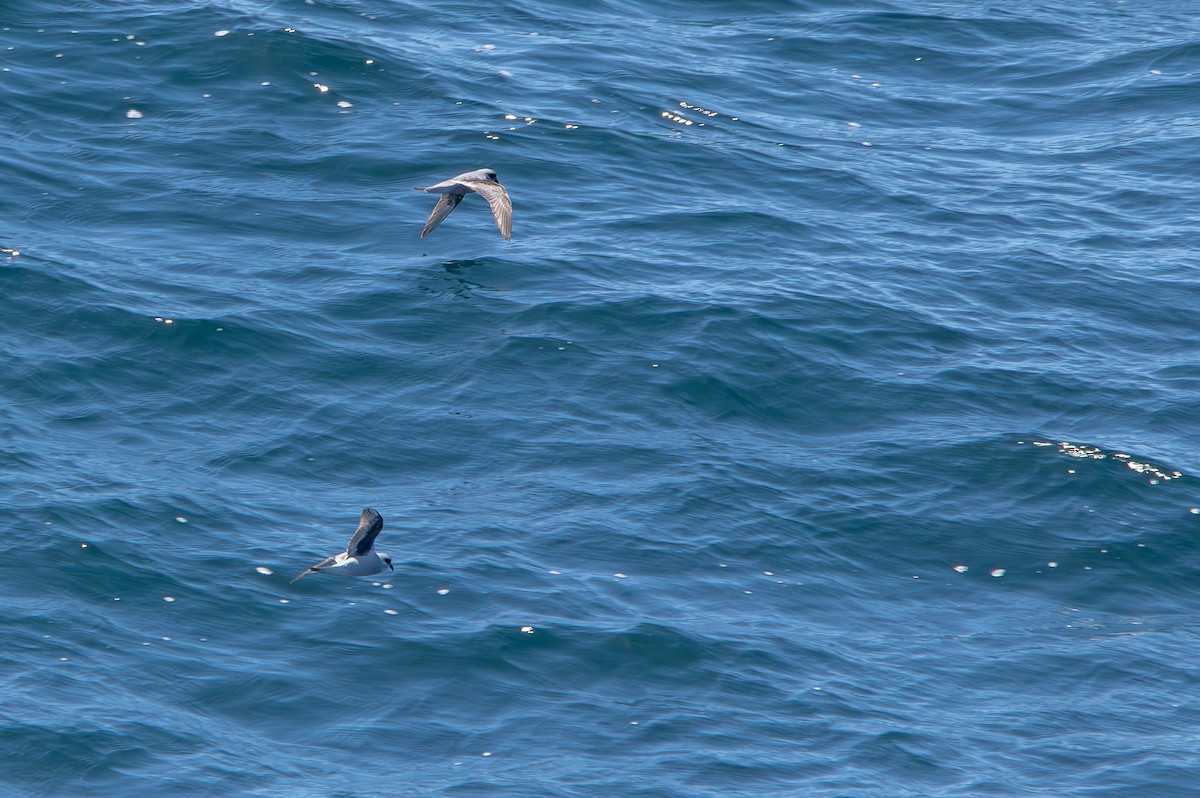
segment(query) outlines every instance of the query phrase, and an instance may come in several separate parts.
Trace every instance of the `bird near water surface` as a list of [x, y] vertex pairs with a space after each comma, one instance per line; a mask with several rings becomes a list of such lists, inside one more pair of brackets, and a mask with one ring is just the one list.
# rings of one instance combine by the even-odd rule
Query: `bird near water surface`
[[344, 551], [331, 556], [304, 571], [290, 581], [294, 583], [313, 573], [326, 573], [339, 576], [366, 576], [380, 573], [386, 568], [394, 570], [391, 559], [385, 553], [374, 551], [374, 543], [383, 527], [382, 515], [372, 508], [365, 508], [362, 512], [358, 526]]
[[441, 194], [420, 235], [422, 239], [431, 232], [453, 211], [468, 193], [478, 193], [488, 202], [501, 233], [506, 241], [511, 239], [512, 221], [512, 205], [508, 193], [498, 181], [496, 172], [488, 167], [461, 174], [447, 180], [425, 187], [415, 187], [416, 191]]

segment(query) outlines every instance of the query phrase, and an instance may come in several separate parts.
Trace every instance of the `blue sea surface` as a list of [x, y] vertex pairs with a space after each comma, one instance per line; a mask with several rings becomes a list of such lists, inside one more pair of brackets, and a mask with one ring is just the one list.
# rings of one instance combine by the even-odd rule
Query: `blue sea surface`
[[[0, 10], [0, 522], [8, 547], [0, 569], [0, 797], [265, 796], [994, 798], [1194, 798], [1200, 790], [1200, 260], [1196, 216], [1200, 203], [1200, 7], [1192, 0], [980, 3], [804, 0], [452, 1], [353, 0], [79, 3], [26, 0]], [[483, 199], [471, 195], [434, 233], [418, 238], [435, 198], [411, 190], [479, 167], [495, 168], [515, 205], [512, 242], [504, 242]], [[366, 505], [386, 519], [379, 543], [397, 567], [372, 579], [290, 578], [343, 545]]]

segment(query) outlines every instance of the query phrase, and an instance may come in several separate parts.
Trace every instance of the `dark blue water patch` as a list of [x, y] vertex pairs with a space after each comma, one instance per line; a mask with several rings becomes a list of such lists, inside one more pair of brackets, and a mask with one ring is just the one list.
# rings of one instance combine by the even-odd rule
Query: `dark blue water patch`
[[[10, 776], [17, 794], [444, 795], [931, 795], [1188, 794], [1194, 709], [1186, 700], [1195, 510], [1190, 191], [1192, 31], [1185, 6], [969, 9], [933, 3], [836, 8], [802, 4], [417, 6], [346, 3], [269, 7], [21, 9], [0, 33], [11, 132], [0, 149], [6, 169], [0, 261], [1, 524], [15, 545], [4, 583], [13, 643], [4, 657], [9, 708], [0, 725], [29, 754]], [[481, 165], [496, 168], [514, 198], [514, 241], [499, 238], [484, 203], [470, 200], [430, 238], [417, 237], [432, 200], [410, 189]], [[381, 508], [395, 570], [364, 580], [292, 576], [344, 544], [363, 505]]]

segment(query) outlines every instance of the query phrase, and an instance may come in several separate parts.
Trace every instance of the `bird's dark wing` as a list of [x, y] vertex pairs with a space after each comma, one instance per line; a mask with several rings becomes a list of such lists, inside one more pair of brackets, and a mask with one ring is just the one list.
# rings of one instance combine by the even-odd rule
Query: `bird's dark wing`
[[309, 568], [304, 571], [291, 580], [290, 583], [294, 583], [299, 581], [309, 574], [320, 572], [320, 569], [333, 564], [337, 561], [335, 557], [329, 557], [316, 565]]
[[437, 203], [431, 213], [420, 235], [422, 239], [433, 230], [456, 208], [463, 198], [464, 194], [445, 193], [440, 195]]
[[377, 511], [371, 508], [364, 508], [357, 529], [347, 545], [347, 554], [353, 558], [367, 554], [372, 550], [375, 540], [383, 528], [383, 519]]

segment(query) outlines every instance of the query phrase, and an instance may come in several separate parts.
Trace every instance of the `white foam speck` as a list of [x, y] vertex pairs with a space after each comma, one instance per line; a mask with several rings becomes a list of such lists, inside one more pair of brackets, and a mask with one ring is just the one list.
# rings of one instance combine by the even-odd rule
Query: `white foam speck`
[[398, 615], [398, 611], [393, 609], [385, 609], [384, 612], [385, 614], [394, 615]]
[[531, 626], [522, 626], [520, 630], [522, 633], [529, 634], [533, 634], [535, 629]]
[[188, 523], [188, 519], [182, 516], [178, 516], [174, 519], [179, 523]]
[[140, 110], [134, 109], [129, 109], [126, 113], [126, 117], [132, 119], [138, 119], [143, 118], [144, 114]]
[[282, 604], [286, 604], [290, 603], [290, 600], [285, 598], [280, 598], [282, 599], [278, 599], [278, 602]]
[[176, 598], [172, 596], [164, 596], [163, 599], [164, 601], [169, 603], [177, 601], [176, 600]]
[[447, 595], [450, 591], [449, 589], [445, 588], [440, 588], [436, 591], [438, 595]]
[[1006, 570], [1002, 568], [991, 570], [990, 575], [993, 577], [1000, 577], [1005, 576]]
[[274, 573], [271, 569], [264, 566], [258, 566], [254, 569], [260, 574], [265, 575], [271, 575]]
[[351, 103], [345, 100], [342, 100], [337, 103], [337, 107], [344, 108], [348, 108], [353, 107]]
[[228, 30], [217, 30], [214, 35], [218, 37], [223, 37], [229, 34], [231, 32]]

